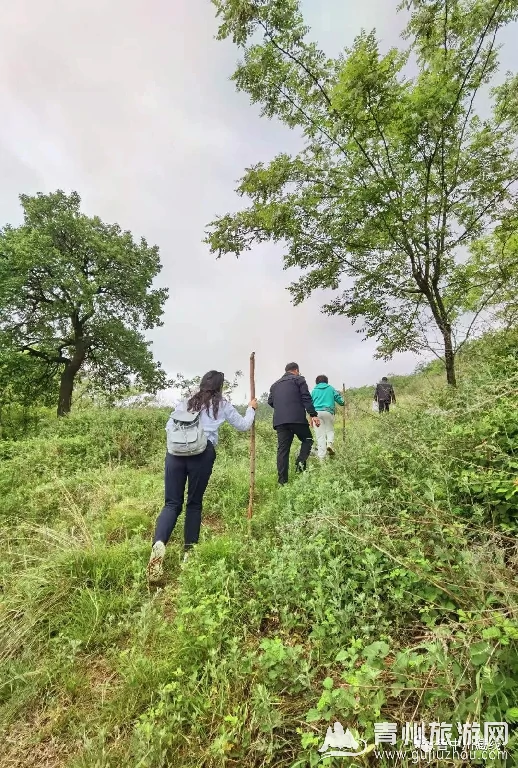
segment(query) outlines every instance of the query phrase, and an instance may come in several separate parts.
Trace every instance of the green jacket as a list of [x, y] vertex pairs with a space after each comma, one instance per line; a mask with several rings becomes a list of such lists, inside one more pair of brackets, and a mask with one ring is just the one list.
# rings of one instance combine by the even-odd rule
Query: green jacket
[[332, 386], [326, 383], [319, 383], [313, 388], [311, 395], [316, 411], [327, 411], [334, 415], [335, 411], [335, 404], [344, 405], [344, 400], [340, 393], [335, 390]]

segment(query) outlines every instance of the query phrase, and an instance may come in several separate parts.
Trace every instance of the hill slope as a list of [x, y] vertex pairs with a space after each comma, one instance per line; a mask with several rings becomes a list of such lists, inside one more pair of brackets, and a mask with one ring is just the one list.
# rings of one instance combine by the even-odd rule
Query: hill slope
[[[120, 766], [201, 768], [278, 766], [301, 768], [319, 763], [326, 730], [336, 720], [372, 745], [375, 722], [397, 723], [398, 745], [405, 722], [456, 723], [518, 720], [517, 571], [518, 430], [516, 337], [494, 336], [474, 345], [464, 362], [461, 388], [453, 395], [423, 374], [395, 412], [381, 418], [357, 408], [351, 415], [336, 461], [316, 466], [281, 490], [276, 485], [274, 436], [268, 423], [258, 424], [257, 510], [249, 534], [245, 518], [248, 492], [248, 438], [223, 428], [215, 470], [206, 499], [202, 542], [186, 567], [180, 569], [181, 529], [175, 531], [167, 558], [167, 587], [150, 593], [144, 575], [153, 523], [161, 505], [164, 413], [155, 409], [88, 411], [59, 422], [43, 422], [36, 437], [0, 443], [0, 751], [2, 768], [30, 766], [100, 768]], [[414, 765], [410, 744], [407, 756], [384, 758], [369, 754], [355, 760], [356, 765]], [[507, 765], [514, 765], [518, 754], [511, 738]], [[496, 757], [485, 765], [505, 765]]]

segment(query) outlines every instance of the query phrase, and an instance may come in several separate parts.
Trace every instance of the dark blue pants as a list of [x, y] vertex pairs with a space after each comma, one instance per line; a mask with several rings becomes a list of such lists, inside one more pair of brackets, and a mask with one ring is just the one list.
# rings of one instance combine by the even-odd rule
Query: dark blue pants
[[211, 475], [216, 455], [214, 447], [209, 440], [203, 453], [193, 456], [173, 456], [167, 452], [165, 462], [165, 504], [157, 520], [153, 542], [160, 541], [167, 545], [183, 506], [185, 489], [187, 483], [187, 500], [184, 527], [184, 541], [186, 550], [198, 542], [201, 523], [203, 497]]
[[288, 482], [290, 449], [295, 435], [301, 442], [301, 446], [299, 454], [296, 460], [296, 467], [297, 471], [305, 470], [307, 460], [310, 454], [313, 443], [313, 437], [308, 422], [300, 423], [282, 424], [275, 427], [278, 441], [277, 458], [278, 481], [282, 486]]

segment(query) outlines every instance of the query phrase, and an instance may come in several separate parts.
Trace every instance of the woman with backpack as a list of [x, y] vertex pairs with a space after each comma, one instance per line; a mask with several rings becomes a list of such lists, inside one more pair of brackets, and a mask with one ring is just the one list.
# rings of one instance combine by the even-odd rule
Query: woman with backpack
[[167, 450], [165, 462], [165, 504], [157, 520], [150, 559], [147, 568], [149, 581], [156, 581], [161, 578], [166, 545], [172, 533], [183, 506], [185, 489], [187, 483], [187, 500], [184, 527], [184, 560], [186, 560], [190, 549], [198, 542], [201, 523], [203, 497], [211, 475], [216, 455], [215, 450], [218, 440], [218, 429], [225, 421], [241, 432], [249, 430], [254, 422], [257, 399], [250, 400], [244, 418], [228, 400], [223, 397], [224, 373], [212, 370], [205, 374], [201, 380], [199, 391], [187, 400], [182, 401], [171, 415], [166, 425], [167, 441]]

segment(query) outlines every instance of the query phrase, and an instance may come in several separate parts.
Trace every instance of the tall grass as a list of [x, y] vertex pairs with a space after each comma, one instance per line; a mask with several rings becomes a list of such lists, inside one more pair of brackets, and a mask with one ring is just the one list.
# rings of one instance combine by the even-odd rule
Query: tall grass
[[[418, 379], [393, 413], [381, 418], [369, 412], [350, 415], [336, 461], [311, 464], [307, 473], [280, 490], [276, 485], [274, 436], [268, 422], [258, 424], [257, 505], [250, 531], [246, 528], [248, 438], [223, 427], [214, 475], [207, 493], [201, 542], [191, 560], [181, 568], [181, 525], [168, 548], [166, 588], [150, 592], [143, 577], [154, 520], [161, 505], [164, 413], [156, 410], [87, 411], [55, 424], [45, 423], [36, 436], [3, 443], [0, 470], [0, 708], [2, 767], [33, 765], [35, 754], [43, 764], [76, 768], [114, 768], [118, 766], [203, 768], [278, 766], [296, 768], [321, 764], [319, 750], [329, 723], [338, 720], [372, 743], [375, 722], [517, 721], [518, 657], [515, 446], [518, 434], [514, 392], [518, 367], [509, 338], [499, 336], [476, 345], [465, 360], [461, 387], [454, 396], [439, 383]], [[510, 766], [518, 759], [513, 737], [508, 747]], [[412, 765], [410, 757], [391, 759], [390, 765]], [[373, 765], [369, 755], [356, 759], [355, 765]]]

